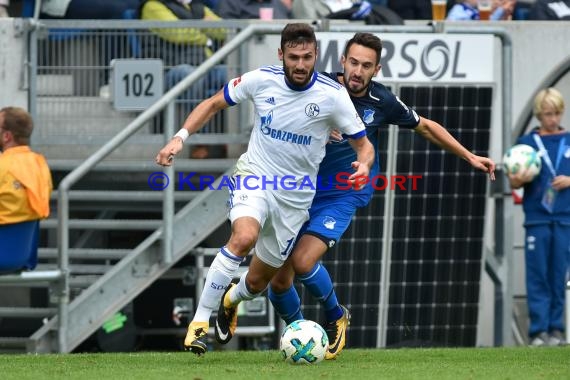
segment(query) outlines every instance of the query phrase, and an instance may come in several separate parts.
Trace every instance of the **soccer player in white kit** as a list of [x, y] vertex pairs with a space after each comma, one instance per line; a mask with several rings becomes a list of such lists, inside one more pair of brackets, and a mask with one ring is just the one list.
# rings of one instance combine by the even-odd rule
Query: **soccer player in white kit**
[[[247, 151], [238, 159], [230, 188], [230, 206], [229, 217], [232, 224], [232, 232], [229, 240], [216, 256], [209, 269], [195, 315], [189, 325], [184, 347], [201, 356], [206, 350], [205, 338], [211, 314], [220, 302], [215, 332], [216, 338], [220, 343], [228, 343], [237, 328], [237, 305], [243, 300], [252, 299], [260, 295], [291, 252], [298, 232], [308, 217], [308, 212], [317, 184], [317, 173], [331, 130], [338, 129], [348, 138], [357, 155], [357, 160], [352, 165], [355, 171], [350, 178], [357, 187], [357, 177], [367, 177], [374, 160], [374, 149], [366, 136], [365, 128], [346, 91], [340, 84], [314, 71], [318, 45], [311, 25], [300, 23], [287, 24], [281, 34], [281, 46], [277, 53], [284, 66], [266, 66], [230, 80], [220, 92], [199, 104], [188, 116], [182, 128], [157, 155], [156, 162], [164, 166], [171, 165], [173, 157], [181, 151], [185, 139], [199, 129], [219, 111], [249, 99], [254, 103], [254, 125]], [[255, 252], [247, 272], [242, 275], [237, 285], [231, 282], [240, 264], [255, 245]], [[246, 186], [240, 180], [246, 177], [257, 181]]]

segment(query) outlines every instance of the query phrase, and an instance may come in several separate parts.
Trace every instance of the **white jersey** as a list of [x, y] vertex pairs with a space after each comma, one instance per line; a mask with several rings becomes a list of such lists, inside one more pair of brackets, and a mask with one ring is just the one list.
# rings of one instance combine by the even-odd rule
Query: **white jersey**
[[[365, 128], [353, 105], [345, 88], [328, 77], [315, 72], [309, 84], [302, 88], [291, 85], [285, 78], [283, 66], [266, 66], [250, 72], [229, 81], [224, 88], [224, 96], [229, 105], [234, 105], [249, 99], [253, 102], [254, 108], [253, 129], [246, 153], [241, 156], [236, 165], [236, 174], [243, 176], [249, 175], [268, 180], [278, 179], [277, 188], [268, 183], [265, 189], [279, 191], [278, 197], [293, 207], [307, 209], [311, 204], [317, 183], [316, 178], [319, 166], [325, 154], [325, 146], [329, 138], [331, 129], [337, 129], [350, 138], [365, 137]], [[283, 178], [297, 182], [297, 186], [284, 188], [281, 184]], [[301, 182], [308, 185], [301, 187]]]

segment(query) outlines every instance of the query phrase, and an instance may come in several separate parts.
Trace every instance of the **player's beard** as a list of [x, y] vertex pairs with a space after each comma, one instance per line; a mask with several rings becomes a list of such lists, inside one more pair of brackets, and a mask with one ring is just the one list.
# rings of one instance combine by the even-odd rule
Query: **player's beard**
[[[303, 87], [308, 84], [313, 76], [314, 72], [314, 68], [313, 68], [308, 72], [299, 70], [291, 69], [284, 65], [284, 72], [287, 79], [290, 83], [298, 87]], [[294, 78], [293, 76], [296, 72], [297, 73], [307, 74], [304, 80], [300, 81]]]
[[366, 80], [362, 77], [358, 78], [353, 77], [355, 76], [350, 76], [347, 78], [345, 78], [345, 86], [348, 90], [350, 94], [356, 95], [360, 95], [365, 92], [368, 87], [370, 83], [370, 80]]

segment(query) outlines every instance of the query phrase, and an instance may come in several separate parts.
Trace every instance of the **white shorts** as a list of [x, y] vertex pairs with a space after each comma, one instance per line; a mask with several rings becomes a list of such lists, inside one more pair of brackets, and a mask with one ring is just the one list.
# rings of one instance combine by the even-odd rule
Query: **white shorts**
[[232, 223], [238, 218], [246, 216], [255, 218], [260, 224], [261, 228], [255, 248], [256, 254], [261, 261], [275, 268], [281, 267], [291, 252], [300, 229], [309, 217], [308, 210], [293, 208], [278, 199], [273, 191], [260, 189], [254, 190], [241, 189], [231, 191], [229, 203], [230, 208], [229, 218]]

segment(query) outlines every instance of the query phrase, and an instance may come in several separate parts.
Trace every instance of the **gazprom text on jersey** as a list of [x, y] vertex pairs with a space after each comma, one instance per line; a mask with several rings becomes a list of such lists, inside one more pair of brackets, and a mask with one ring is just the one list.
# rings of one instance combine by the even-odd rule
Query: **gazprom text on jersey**
[[312, 136], [302, 135], [290, 132], [278, 130], [266, 126], [261, 128], [262, 133], [269, 136], [274, 139], [301, 145], [310, 145]]

